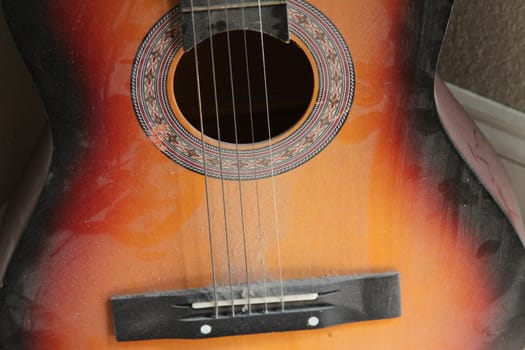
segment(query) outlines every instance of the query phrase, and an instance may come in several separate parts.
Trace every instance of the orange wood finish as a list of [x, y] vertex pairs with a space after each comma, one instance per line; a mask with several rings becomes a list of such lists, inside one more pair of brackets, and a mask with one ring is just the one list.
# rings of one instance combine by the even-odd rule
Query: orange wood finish
[[[93, 0], [89, 1], [58, 1], [50, 14], [73, 69], [81, 78], [83, 90], [79, 92], [88, 108], [85, 124], [85, 142], [72, 166], [48, 229], [49, 235], [35, 276], [42, 282], [34, 292], [30, 313], [31, 349], [351, 349], [361, 350], [402, 349], [481, 349], [493, 292], [485, 269], [476, 257], [476, 244], [457, 220], [456, 208], [450, 208], [425, 167], [413, 167], [412, 154], [398, 128], [404, 114], [404, 96], [412, 81], [405, 74], [408, 68], [402, 60], [404, 22], [408, 0], [312, 0], [308, 1], [330, 18], [343, 35], [351, 51], [357, 76], [355, 100], [346, 124], [331, 144], [310, 162], [272, 179], [225, 183], [226, 209], [222, 205], [221, 180], [211, 179], [209, 188], [217, 280], [219, 284], [229, 284], [223, 215], [226, 211], [229, 229], [231, 274], [234, 283], [246, 282], [238, 186], [242, 186], [250, 279], [306, 278], [340, 274], [399, 271], [401, 280], [402, 318], [360, 323], [310, 331], [231, 337], [206, 340], [167, 340], [118, 343], [114, 337], [108, 300], [112, 295], [210, 286], [212, 279], [204, 178], [166, 159], [145, 135], [135, 116], [129, 95], [131, 65], [145, 34], [178, 1], [144, 0], [122, 1]], [[259, 237], [255, 192], [258, 186], [263, 235]]]

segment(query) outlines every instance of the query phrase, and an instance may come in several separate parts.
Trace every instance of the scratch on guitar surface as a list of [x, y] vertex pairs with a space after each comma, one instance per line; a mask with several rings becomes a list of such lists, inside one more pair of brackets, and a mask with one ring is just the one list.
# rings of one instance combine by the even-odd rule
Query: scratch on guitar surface
[[68, 236], [63, 242], [50, 253], [49, 257], [53, 258], [54, 257], [67, 245], [71, 242], [74, 237], [74, 234], [70, 232], [69, 231]]

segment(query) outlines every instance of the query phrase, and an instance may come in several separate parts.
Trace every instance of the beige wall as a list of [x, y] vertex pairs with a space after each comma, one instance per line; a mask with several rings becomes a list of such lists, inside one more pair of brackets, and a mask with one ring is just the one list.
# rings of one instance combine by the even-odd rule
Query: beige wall
[[439, 70], [444, 79], [462, 87], [516, 109], [525, 111], [525, 0], [455, 0], [455, 8], [443, 49]]

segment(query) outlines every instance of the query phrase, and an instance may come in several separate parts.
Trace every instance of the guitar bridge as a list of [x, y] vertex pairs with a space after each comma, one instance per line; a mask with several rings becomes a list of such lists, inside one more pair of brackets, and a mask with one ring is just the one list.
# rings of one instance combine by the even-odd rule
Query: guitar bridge
[[115, 296], [111, 298], [111, 305], [116, 337], [118, 341], [131, 341], [173, 338], [186, 338], [193, 339], [322, 328], [341, 324], [399, 317], [401, 312], [399, 278], [398, 273], [377, 274], [297, 280], [259, 284], [250, 286], [244, 285], [214, 288], [207, 288], [133, 295]]

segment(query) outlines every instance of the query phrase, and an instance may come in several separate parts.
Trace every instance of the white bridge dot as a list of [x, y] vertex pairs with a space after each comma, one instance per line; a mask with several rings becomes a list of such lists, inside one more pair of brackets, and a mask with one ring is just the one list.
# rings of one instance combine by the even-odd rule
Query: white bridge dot
[[320, 321], [318, 317], [314, 316], [313, 316], [308, 319], [308, 326], [311, 327], [315, 327], [319, 325]]
[[200, 330], [201, 334], [206, 335], [210, 334], [212, 331], [212, 327], [210, 326], [211, 325], [205, 324], [201, 326]]

